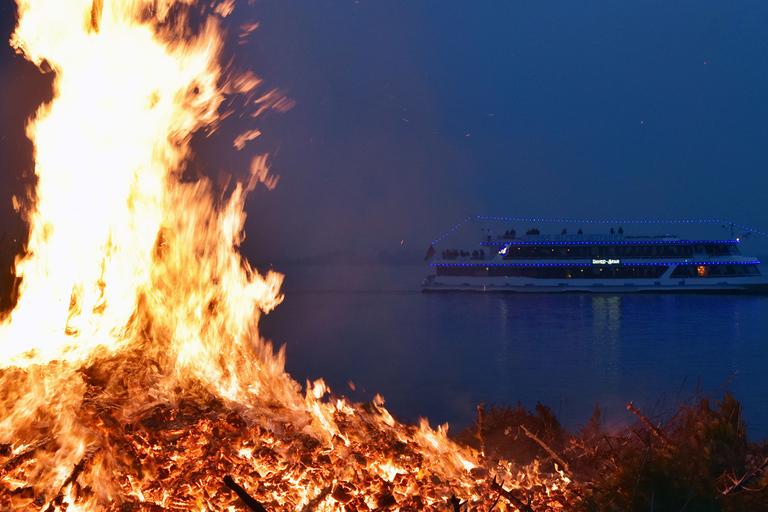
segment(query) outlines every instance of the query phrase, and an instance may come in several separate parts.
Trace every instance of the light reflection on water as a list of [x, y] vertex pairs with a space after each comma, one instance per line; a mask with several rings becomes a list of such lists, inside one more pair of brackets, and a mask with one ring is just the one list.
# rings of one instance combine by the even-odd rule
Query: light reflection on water
[[620, 357], [621, 345], [620, 341], [621, 323], [621, 296], [593, 296], [595, 297], [583, 297], [589, 300], [591, 304], [593, 322], [592, 349], [592, 356], [590, 362], [590, 368], [594, 371], [600, 371], [604, 373], [608, 381], [608, 389], [614, 389], [620, 385]]
[[[636, 419], [625, 409], [630, 400], [650, 414], [674, 410], [680, 402], [691, 397], [698, 384], [706, 396], [738, 373], [727, 387], [743, 403], [750, 439], [768, 436], [768, 309], [768, 297], [676, 295], [609, 295], [423, 294], [412, 288], [399, 288], [395, 279], [383, 287], [353, 285], [346, 288], [325, 274], [325, 283], [334, 283], [335, 289], [287, 287], [285, 303], [262, 320], [262, 335], [287, 348], [287, 369], [298, 382], [323, 377], [336, 393], [358, 400], [370, 400], [377, 393], [382, 394], [391, 413], [413, 422], [420, 416], [428, 417], [432, 425], [448, 421], [453, 432], [473, 423], [478, 403], [515, 406], [518, 402], [532, 410], [538, 401], [550, 407], [569, 428], [587, 423], [597, 401], [609, 424], [627, 424]], [[348, 381], [354, 382], [356, 390], [349, 389]]]

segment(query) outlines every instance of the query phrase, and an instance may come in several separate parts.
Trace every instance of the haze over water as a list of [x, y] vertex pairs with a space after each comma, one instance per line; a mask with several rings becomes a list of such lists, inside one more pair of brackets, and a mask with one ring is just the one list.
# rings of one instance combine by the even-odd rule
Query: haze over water
[[448, 421], [454, 434], [475, 421], [478, 405], [523, 406], [533, 411], [538, 401], [550, 407], [566, 427], [574, 430], [587, 423], [598, 401], [606, 426], [627, 425], [637, 420], [625, 407], [632, 401], [649, 416], [658, 416], [660, 422], [685, 401], [693, 399], [698, 384], [702, 394], [720, 400], [729, 389], [742, 404], [750, 441], [759, 441], [768, 435], [768, 381], [764, 378], [768, 360], [768, 297], [719, 295], [472, 294], [468, 293], [422, 294], [417, 286], [426, 266], [317, 266], [284, 268], [286, 301], [262, 320], [262, 334], [287, 347], [287, 369], [298, 382], [322, 377], [336, 393], [358, 400], [370, 400], [379, 392], [394, 415], [412, 422], [425, 415], [432, 425]]

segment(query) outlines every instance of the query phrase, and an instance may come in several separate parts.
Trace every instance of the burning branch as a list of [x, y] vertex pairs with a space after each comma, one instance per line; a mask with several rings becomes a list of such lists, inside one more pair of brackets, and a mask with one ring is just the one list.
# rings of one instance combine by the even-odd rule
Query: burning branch
[[63, 490], [68, 486], [77, 480], [78, 477], [83, 470], [87, 462], [91, 460], [96, 452], [100, 450], [101, 448], [97, 446], [93, 446], [88, 448], [82, 458], [74, 467], [68, 478], [62, 483], [57, 494], [49, 504], [49, 505], [45, 510], [45, 512], [53, 512], [57, 509], [53, 508], [62, 503], [64, 496]]
[[0, 478], [6, 475], [7, 473], [12, 471], [25, 461], [33, 457], [37, 449], [44, 446], [53, 440], [52, 435], [34, 443], [5, 462], [0, 468]]
[[332, 485], [324, 488], [316, 497], [311, 500], [302, 508], [302, 512], [313, 512], [326, 497], [331, 493], [333, 487]]
[[506, 490], [503, 486], [503, 481], [501, 484], [497, 483], [495, 477], [491, 484], [491, 487], [496, 490], [509, 501], [512, 505], [516, 507], [520, 510], [524, 512], [534, 512], [530, 505], [524, 502], [515, 496], [509, 491]]

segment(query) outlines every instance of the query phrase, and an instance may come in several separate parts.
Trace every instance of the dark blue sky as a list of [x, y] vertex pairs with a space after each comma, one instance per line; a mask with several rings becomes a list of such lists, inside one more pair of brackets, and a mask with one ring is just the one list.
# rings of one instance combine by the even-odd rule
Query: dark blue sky
[[[305, 239], [322, 246], [395, 249], [402, 239], [421, 248], [469, 214], [580, 218], [724, 218], [762, 229], [768, 227], [764, 197], [768, 182], [768, 100], [768, 3], [744, 1], [734, 8], [721, 2], [661, 2], [363, 1], [257, 2], [252, 9], [261, 20], [259, 50], [270, 53], [260, 74], [288, 91], [298, 102], [294, 110], [274, 121], [282, 145], [272, 167], [282, 178], [274, 192], [256, 195], [250, 207], [260, 242], [271, 246], [265, 253], [300, 250]], [[253, 52], [253, 66], [259, 72], [260, 56]]]
[[[228, 21], [233, 40], [241, 23], [257, 21], [261, 24], [244, 45], [231, 45], [237, 67], [252, 69], [269, 87], [281, 88], [297, 103], [293, 109], [243, 126], [228, 125], [199, 148], [202, 169], [243, 174], [251, 155], [267, 150], [279, 181], [275, 190], [258, 189], [248, 201], [245, 250], [254, 262], [276, 261], [346, 248], [368, 253], [409, 251], [422, 256], [430, 242], [468, 215], [623, 219], [722, 218], [767, 231], [768, 149], [768, 4], [759, 1], [728, 3], [711, 0], [668, 2], [460, 0], [260, 0], [240, 3]], [[9, 120], [8, 105], [26, 105], [23, 92], [37, 88], [18, 85], [19, 68], [5, 52], [3, 56], [3, 119]], [[232, 133], [258, 125], [263, 134], [241, 152], [231, 149]], [[10, 165], [17, 175], [23, 158], [9, 156], [18, 146], [1, 145], [5, 176]], [[6, 121], [3, 132], [20, 127]]]

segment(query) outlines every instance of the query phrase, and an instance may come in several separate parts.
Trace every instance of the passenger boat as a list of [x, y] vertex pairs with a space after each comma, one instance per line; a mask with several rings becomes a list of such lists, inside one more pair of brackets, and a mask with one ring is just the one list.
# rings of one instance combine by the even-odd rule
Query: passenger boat
[[[718, 220], [696, 221], [583, 221], [489, 217], [477, 217], [476, 221], [505, 221], [507, 229], [494, 231], [489, 227], [480, 227], [481, 237], [471, 247], [459, 248], [448, 244], [447, 238], [473, 218], [468, 219], [432, 244], [427, 254], [432, 272], [422, 283], [422, 291], [529, 292], [587, 292], [610, 293], [645, 292], [730, 293], [768, 293], [768, 276], [762, 272], [758, 258], [741, 254], [740, 248], [742, 237], [761, 232], [731, 223], [722, 223]], [[691, 227], [696, 223], [716, 223], [725, 230], [717, 236], [679, 236], [657, 231], [665, 224], [687, 224]], [[564, 227], [556, 234], [540, 230], [538, 224], [571, 224], [570, 228]], [[733, 236], [734, 228], [746, 231], [742, 236]], [[522, 227], [525, 234], [519, 234], [516, 229]]]

